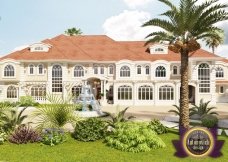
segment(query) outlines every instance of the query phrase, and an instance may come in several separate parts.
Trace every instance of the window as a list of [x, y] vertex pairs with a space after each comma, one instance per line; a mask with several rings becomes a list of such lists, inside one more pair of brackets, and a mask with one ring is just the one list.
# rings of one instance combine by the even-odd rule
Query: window
[[141, 100], [153, 100], [153, 90], [151, 86], [144, 85], [146, 86], [142, 86], [138, 88], [138, 99]]
[[164, 66], [158, 66], [156, 69], [155, 74], [156, 72], [155, 76], [158, 77], [166, 77], [166, 70]]
[[159, 89], [159, 100], [173, 100], [174, 98], [174, 92], [173, 87], [166, 85], [165, 86], [161, 86]]
[[43, 47], [38, 46], [40, 47], [35, 47], [34, 50], [37, 51], [43, 51]]
[[62, 92], [62, 69], [60, 65], [54, 65], [52, 69], [52, 92]]
[[35, 98], [37, 100], [41, 99], [41, 98], [45, 97], [46, 93], [46, 87], [44, 86], [39, 85], [37, 86], [33, 86], [31, 89], [31, 96]]
[[173, 66], [173, 75], [177, 75], [178, 74], [178, 70], [177, 66]]
[[112, 75], [114, 74], [114, 69], [113, 65], [109, 65], [108, 70], [109, 68], [109, 74]]
[[72, 89], [72, 95], [76, 97], [80, 95], [78, 94], [81, 94], [82, 89], [81, 86], [74, 86]]
[[84, 75], [84, 70], [82, 66], [75, 66], [74, 71], [74, 77], [83, 77]]
[[216, 70], [216, 78], [223, 78], [224, 77], [224, 73], [223, 68], [219, 67], [217, 67]]
[[7, 98], [17, 98], [17, 88], [13, 86], [9, 86], [7, 89]]
[[199, 65], [198, 70], [198, 80], [200, 81], [199, 84], [199, 92], [202, 93], [210, 93], [210, 68], [208, 64], [204, 63], [203, 63]]
[[157, 48], [156, 47], [155, 52], [164, 52], [164, 49], [162, 48]]
[[94, 74], [98, 74], [98, 66], [94, 66]]
[[219, 88], [219, 93], [223, 94], [224, 92], [224, 88], [225, 87], [221, 86]]
[[147, 66], [145, 68], [145, 74], [148, 75], [150, 74], [150, 68], [151, 67]]
[[141, 74], [141, 66], [139, 64], [137, 67], [137, 74]]
[[4, 76], [7, 77], [14, 77], [15, 73], [14, 68], [12, 65], [7, 65], [6, 67], [5, 65], [4, 72]]
[[130, 77], [130, 68], [127, 66], [122, 66], [120, 70], [120, 77]]
[[32, 75], [34, 74], [34, 65], [29, 65], [29, 74]]
[[38, 65], [38, 74], [40, 74], [40, 75], [44, 73], [44, 68], [42, 64]]
[[104, 74], [104, 66], [101, 66], [100, 69], [100, 74]]
[[125, 86], [120, 86], [118, 89], [118, 100], [131, 100], [132, 98], [132, 88], [129, 86], [123, 85]]

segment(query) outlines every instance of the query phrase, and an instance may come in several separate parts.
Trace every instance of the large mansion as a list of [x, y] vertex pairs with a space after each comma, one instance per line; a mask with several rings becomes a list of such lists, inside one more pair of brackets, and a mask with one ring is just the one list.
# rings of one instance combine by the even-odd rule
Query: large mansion
[[[77, 96], [81, 91], [81, 87], [88, 84], [92, 86], [94, 95], [98, 99], [100, 99], [102, 104], [137, 105], [170, 105], [179, 103], [180, 93], [180, 54], [169, 51], [167, 45], [161, 44], [153, 44], [144, 46], [145, 42], [135, 41], [115, 41], [105, 35], [81, 36], [71, 36], [59, 35], [57, 37], [33, 44], [23, 50], [17, 51], [5, 56], [0, 59], [0, 67], [1, 71], [0, 78], [0, 101], [18, 101], [21, 96], [31, 95], [37, 102], [45, 102], [44, 94], [51, 93], [65, 97], [70, 94]], [[201, 49], [189, 54], [189, 101], [198, 104], [202, 98], [206, 101], [211, 101], [211, 105], [220, 102], [228, 102], [228, 60]]]

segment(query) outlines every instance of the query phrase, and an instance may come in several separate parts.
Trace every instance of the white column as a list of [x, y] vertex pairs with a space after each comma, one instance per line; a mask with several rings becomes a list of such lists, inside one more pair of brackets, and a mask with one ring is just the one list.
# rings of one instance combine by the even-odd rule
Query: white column
[[175, 104], [179, 106], [180, 102], [179, 103], [180, 95], [180, 86], [178, 85], [181, 85], [177, 82], [175, 82]]
[[136, 89], [135, 82], [133, 82], [132, 87], [132, 97], [133, 103], [132, 101], [133, 105], [135, 105], [136, 97], [136, 91], [137, 93]]
[[157, 84], [158, 83], [154, 82], [154, 105], [158, 105], [157, 104], [159, 98], [158, 94], [159, 95]]

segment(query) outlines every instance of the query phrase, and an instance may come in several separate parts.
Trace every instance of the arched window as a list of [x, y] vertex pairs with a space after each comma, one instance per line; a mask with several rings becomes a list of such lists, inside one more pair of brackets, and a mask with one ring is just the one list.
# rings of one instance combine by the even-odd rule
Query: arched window
[[121, 85], [118, 89], [118, 100], [132, 100], [132, 88], [129, 86], [123, 85], [122, 87]]
[[104, 74], [104, 66], [101, 66], [100, 69], [100, 74]]
[[114, 69], [113, 65], [109, 65], [108, 70], [109, 70], [109, 74], [112, 75], [114, 74]]
[[155, 52], [164, 52], [164, 49], [162, 48], [157, 48], [156, 47]]
[[36, 100], [43, 100], [46, 94], [46, 87], [42, 85], [36, 85], [38, 86], [33, 86], [31, 89], [31, 96]]
[[137, 67], [137, 74], [141, 74], [141, 66], [139, 64]]
[[216, 78], [223, 78], [224, 77], [224, 73], [223, 68], [219, 67], [218, 67], [214, 70], [216, 70]]
[[98, 66], [94, 66], [93, 68], [94, 72], [94, 74], [98, 74]]
[[7, 89], [7, 98], [17, 98], [17, 88], [13, 86], [9, 86]]
[[172, 86], [164, 85], [166, 86], [161, 86], [159, 89], [159, 100], [173, 100], [174, 98], [174, 90]]
[[30, 64], [32, 65], [29, 65], [29, 74], [32, 75], [34, 74], [34, 65]]
[[164, 66], [159, 66], [156, 68], [155, 75], [157, 77], [166, 77], [166, 70]]
[[74, 86], [72, 89], [72, 95], [76, 97], [80, 95], [78, 94], [81, 94], [82, 87], [80, 86]]
[[74, 71], [74, 77], [83, 77], [84, 75], [84, 70], [82, 66], [75, 66]]
[[130, 77], [130, 68], [127, 66], [122, 66], [120, 70], [120, 77]]
[[40, 74], [40, 75], [44, 73], [44, 67], [41, 63], [39, 66], [38, 64], [38, 74]]
[[62, 92], [62, 67], [59, 65], [54, 65], [52, 69], [52, 92]]
[[173, 66], [173, 75], [177, 75], [178, 73], [178, 67], [177, 66]]
[[149, 66], [145, 66], [145, 74], [148, 75], [150, 74], [150, 67]]
[[4, 72], [4, 76], [7, 77], [14, 77], [15, 73], [14, 68], [12, 65], [7, 65], [6, 67], [5, 65]]
[[210, 91], [210, 68], [208, 64], [204, 63], [203, 63], [199, 65], [198, 68], [198, 80], [200, 81], [199, 86], [199, 92], [202, 93], [209, 93]]
[[153, 88], [151, 86], [145, 85], [144, 86], [140, 86], [138, 89], [138, 99], [141, 100], [153, 100]]

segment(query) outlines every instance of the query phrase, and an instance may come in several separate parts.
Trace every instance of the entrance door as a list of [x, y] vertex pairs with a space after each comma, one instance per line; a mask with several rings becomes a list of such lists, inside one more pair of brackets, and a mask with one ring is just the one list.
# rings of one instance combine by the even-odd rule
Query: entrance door
[[195, 102], [195, 87], [191, 85], [187, 86], [189, 87], [189, 103], [190, 103], [194, 104]]
[[100, 93], [101, 95], [101, 83], [100, 79], [96, 78], [89, 78], [87, 82], [89, 86], [90, 85], [92, 89], [92, 92], [96, 100], [100, 99], [101, 97]]

